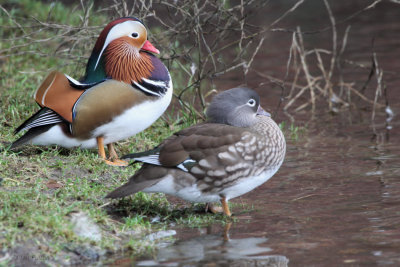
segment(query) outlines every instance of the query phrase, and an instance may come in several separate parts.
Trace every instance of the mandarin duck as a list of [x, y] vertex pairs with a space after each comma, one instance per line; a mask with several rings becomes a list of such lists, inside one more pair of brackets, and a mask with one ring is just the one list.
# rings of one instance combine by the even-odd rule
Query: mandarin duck
[[259, 95], [253, 90], [248, 88], [234, 88], [215, 95], [207, 111], [207, 121], [182, 130], [163, 141], [158, 147], [149, 151], [127, 155], [122, 157], [145, 163], [137, 173], [125, 184], [111, 192], [105, 197], [112, 198], [120, 198], [140, 191], [147, 192], [160, 192], [179, 197], [190, 202], [202, 202], [211, 203], [220, 201], [225, 215], [231, 216], [227, 201], [246, 193], [261, 185], [273, 176], [279, 169], [284, 159], [286, 148], [285, 138], [281, 130], [268, 113], [261, 108]]
[[[127, 165], [125, 161], [119, 160], [113, 146], [114, 142], [130, 137], [144, 130], [157, 120], [164, 112], [170, 103], [173, 89], [170, 75], [167, 69], [159, 59], [153, 55], [160, 53], [147, 39], [147, 31], [142, 21], [133, 17], [123, 17], [110, 22], [100, 33], [87, 64], [84, 79], [80, 82], [60, 72], [51, 72], [39, 87], [34, 96], [41, 109], [15, 130], [16, 133], [24, 130], [28, 130], [24, 135], [12, 144], [11, 149], [27, 143], [39, 145], [57, 145], [68, 148], [73, 147], [91, 148], [98, 147], [99, 155], [110, 165]], [[104, 145], [108, 146], [111, 161], [106, 159]]]

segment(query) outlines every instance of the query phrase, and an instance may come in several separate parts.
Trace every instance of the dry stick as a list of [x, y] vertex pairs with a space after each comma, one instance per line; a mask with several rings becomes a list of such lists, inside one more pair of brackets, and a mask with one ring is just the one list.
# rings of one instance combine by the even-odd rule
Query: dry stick
[[[38, 23], [40, 25], [47, 28], [58, 29], [67, 30], [68, 32], [71, 31], [75, 31], [80, 30], [83, 28], [81, 27], [76, 27], [69, 25], [64, 24], [50, 23], [44, 22], [34, 17], [31, 18]], [[93, 29], [97, 29], [102, 27], [100, 26], [92, 26], [86, 28]]]
[[272, 23], [270, 25], [268, 28], [270, 28], [274, 25], [276, 24], [283, 19], [290, 13], [296, 10], [298, 7], [299, 6], [303, 3], [304, 3], [304, 0], [299, 0], [301, 1], [296, 2], [294, 6], [285, 12], [285, 13]]
[[238, 64], [225, 69], [226, 70], [223, 70], [213, 74], [213, 77], [217, 77], [231, 71], [236, 69], [246, 64], [246, 62], [240, 62], [242, 63], [238, 63]]
[[[325, 87], [323, 88], [322, 88], [318, 85], [316, 85], [316, 87], [322, 94], [322, 95], [326, 97], [327, 92], [326, 87], [326, 84], [328, 80], [328, 75], [323, 64], [323, 62], [319, 52], [317, 51], [315, 51], [317, 56], [318, 66], [322, 73], [325, 80]], [[348, 105], [349, 104], [344, 101], [332, 91], [331, 93], [330, 91], [329, 98], [327, 99], [330, 109], [328, 110], [332, 110], [332, 105], [334, 101], [337, 101], [348, 106]], [[332, 99], [335, 98], [335, 100]]]
[[178, 99], [179, 103], [189, 112], [193, 112], [194, 111], [198, 117], [203, 118], [201, 119], [205, 119], [204, 115], [200, 113], [200, 112], [195, 109], [192, 109], [191, 106], [182, 99], [181, 96], [177, 95], [174, 92], [174, 97]]
[[244, 28], [244, 20], [245, 22], [244, 15], [244, 9], [243, 0], [241, 0], [240, 6], [241, 18], [239, 22], [240, 27], [241, 35], [238, 46], [239, 46], [239, 50], [242, 51], [242, 43], [245, 37]]
[[314, 116], [316, 104], [316, 99], [314, 89], [312, 85], [311, 78], [308, 67], [306, 61], [306, 57], [304, 53], [304, 44], [301, 32], [300, 31], [300, 27], [297, 27], [298, 34], [297, 35], [299, 39], [299, 43], [297, 43], [297, 39], [296, 38], [297, 47], [300, 57], [303, 68], [303, 70], [306, 76], [307, 82], [309, 86], [311, 98], [312, 108], [312, 112]]
[[[209, 56], [213, 57], [212, 53], [210, 56], [210, 54], [207, 56], [211, 57]], [[201, 63], [200, 65], [204, 66], [204, 61], [202, 65]], [[204, 72], [201, 71], [199, 72], [202, 74]], [[201, 75], [201, 78], [202, 77], [205, 75]], [[204, 69], [200, 69], [203, 70], [204, 71]], [[200, 58], [201, 58], [201, 57], [200, 56]], [[207, 58], [208, 60], [208, 57]], [[204, 106], [204, 105], [203, 104], [203, 106]]]
[[[297, 67], [295, 72], [295, 76], [294, 77], [291, 85], [291, 89], [290, 94], [285, 98], [290, 99], [292, 98], [292, 94], [294, 91], [296, 87], [297, 85], [298, 87], [297, 83], [301, 70], [301, 68]], [[283, 81], [285, 85], [286, 82], [287, 81]]]
[[382, 91], [383, 85], [382, 87], [383, 79], [383, 71], [379, 68], [376, 52], [373, 52], [373, 56], [374, 64], [376, 67], [375, 69], [376, 73], [377, 83], [377, 87], [375, 91], [375, 95], [374, 99], [372, 116], [371, 118], [372, 122], [374, 121], [375, 117], [376, 107], [378, 99], [378, 97], [382, 95]]
[[[373, 103], [375, 102], [369, 99], [365, 96], [359, 92], [359, 91], [352, 87], [353, 83], [344, 83], [343, 86], [347, 88], [347, 89], [351, 91], [358, 96], [363, 100], [371, 104], [375, 104]], [[376, 107], [383, 107], [385, 106], [379, 103], [376, 103]]]
[[[343, 99], [336, 95], [334, 95], [334, 99], [332, 99], [333, 97], [330, 99], [330, 102], [335, 102], [340, 103], [347, 107], [349, 106], [349, 103], [345, 102]], [[318, 85], [320, 84], [316, 84], [315, 87], [322, 93], [326, 91], [323, 88]]]
[[320, 53], [324, 53], [330, 55], [332, 54], [332, 52], [328, 50], [319, 48], [314, 48], [314, 49], [309, 51], [305, 51], [305, 55], [308, 56], [310, 56], [316, 53], [316, 52]]
[[309, 105], [313, 103], [310, 101], [307, 102], [301, 105], [294, 110], [295, 112], [299, 112], [301, 110], [305, 108]]
[[192, 75], [192, 73], [179, 61], [177, 61], [177, 63], [181, 68], [185, 73], [186, 71], [186, 73], [190, 78]]
[[[323, 96], [326, 96], [327, 92], [326, 87], [327, 81], [329, 81], [328, 73], [326, 71], [321, 57], [319, 52], [317, 51], [315, 51], [315, 52], [317, 59], [318, 64], [317, 65], [321, 72], [325, 80], [325, 87], [322, 91]], [[329, 102], [331, 106], [331, 101], [329, 101]]]
[[[205, 69], [207, 62], [204, 62], [203, 61], [201, 69], [199, 66], [198, 79], [199, 81], [197, 89], [198, 95], [199, 96], [201, 105], [203, 109], [207, 106], [206, 105], [204, 97], [201, 90], [201, 81], [204, 80], [200, 77], [206, 77], [206, 75], [202, 75], [202, 74]], [[200, 44], [199, 45], [199, 50], [200, 51]], [[200, 52], [199, 53], [199, 55], [202, 53]], [[201, 63], [200, 61], [199, 63]]]
[[[286, 66], [286, 70], [285, 75], [283, 81], [280, 85], [281, 89], [281, 95], [280, 99], [276, 108], [273, 116], [275, 117], [276, 116], [281, 104], [283, 101], [285, 93], [286, 87], [285, 88], [285, 83], [289, 75], [289, 71], [291, 60], [292, 62], [293, 51], [295, 51], [293, 46], [294, 42], [293, 40], [295, 37], [295, 32], [292, 36], [292, 43], [289, 51], [289, 55]], [[294, 87], [293, 86], [297, 81], [298, 71], [298, 69], [296, 69], [295, 77], [293, 82], [291, 90], [292, 89], [289, 94], [290, 96]], [[297, 64], [297, 62], [294, 62], [294, 64]]]
[[[337, 58], [337, 66], [339, 73], [339, 83], [343, 83], [343, 73], [341, 65], [341, 58], [347, 45], [347, 41], [349, 33], [351, 27], [350, 25], [346, 27], [345, 33], [342, 41], [342, 45]], [[349, 90], [347, 90], [347, 100], [350, 105], [351, 102], [351, 95]], [[339, 96], [342, 96], [343, 92], [343, 86], [340, 86], [340, 89]]]
[[370, 70], [371, 68], [371, 67], [366, 65], [366, 64], [361, 63], [346, 59], [345, 58], [344, 62], [351, 65], [355, 66], [359, 68], [366, 69]]
[[[138, 2], [137, 5], [139, 5], [141, 9], [140, 13], [147, 17], [148, 16], [151, 14], [153, 14], [154, 13], [149, 10], [152, 8], [153, 3], [152, 2], [154, 1], [149, 1], [147, 4], [145, 0], [140, 0], [140, 6]], [[129, 14], [132, 15], [135, 13], [135, 5], [132, 5], [132, 6], [131, 10]]]
[[125, 0], [121, 2], [123, 3], [122, 4], [123, 10], [122, 9], [123, 15], [121, 16], [126, 17], [130, 14], [129, 13], [127, 5], [126, 0]]
[[[199, 15], [199, 9], [196, 1], [193, 7], [194, 12], [195, 14], [194, 18], [196, 23], [194, 30], [196, 34], [197, 40], [197, 44], [198, 62], [197, 85], [198, 83], [197, 89], [197, 93], [201, 102], [201, 105], [204, 109], [205, 105], [205, 101], [202, 95], [201, 90], [201, 85], [202, 77], [205, 77], [203, 71], [204, 73], [205, 68], [205, 64], [203, 60], [201, 45], [201, 31], [202, 33], [201, 25], [200, 23], [198, 13]], [[193, 95], [193, 100], [191, 101], [195, 102], [195, 95]], [[208, 58], [207, 56], [206, 61]]]
[[[240, 10], [241, 18], [239, 22], [240, 27], [241, 35], [238, 46], [239, 47], [239, 51], [241, 62], [246, 63], [245, 59], [243, 57], [243, 49], [242, 44], [245, 37], [244, 26], [245, 19], [244, 16], [244, 7], [243, 0], [241, 0], [240, 6]], [[244, 64], [243, 67], [244, 78], [246, 81], [247, 77], [246, 64]]]
[[[217, 71], [217, 68], [214, 57], [212, 54], [212, 52], [210, 48], [205, 39], [203, 32], [201, 30], [201, 35], [203, 43], [210, 56], [214, 69], [214, 71]], [[207, 62], [206, 60], [205, 65]]]
[[[176, 4], [175, 5], [168, 2], [169, 1], [164, 1], [160, 3], [164, 5], [165, 5], [165, 6], [173, 8], [185, 15], [190, 18], [191, 16], [192, 18], [192, 14], [189, 14], [191, 13], [183, 8], [184, 7], [186, 7], [179, 4], [180, 5]], [[189, 0], [188, 3], [189, 5]]]
[[[36, 34], [37, 34], [42, 31], [41, 27], [40, 29], [31, 32], [24, 35], [19, 36], [10, 38], [0, 38], [0, 41], [5, 42], [11, 41], [15, 41], [21, 39], [27, 39], [34, 40], [34, 39], [30, 37], [33, 36]], [[37, 26], [27, 26], [24, 28], [34, 28]], [[11, 27], [14, 28], [16, 27]]]
[[333, 43], [332, 48], [332, 54], [330, 68], [328, 74], [328, 81], [330, 81], [332, 77], [335, 63], [337, 51], [337, 33], [336, 28], [335, 19], [332, 12], [328, 2], [327, 0], [324, 0], [324, 2], [328, 12], [332, 27], [332, 39]]
[[[321, 87], [315, 80], [314, 84], [315, 88], [322, 94], [326, 93], [326, 89]], [[295, 109], [295, 112], [297, 112], [307, 107], [311, 102], [310, 100], [309, 102], [305, 103], [304, 104], [300, 106]], [[342, 102], [344, 101], [339, 98], [336, 99], [340, 101], [338, 102]], [[348, 106], [347, 103], [343, 103], [347, 106]], [[323, 79], [321, 78], [320, 78], [321, 80]], [[317, 79], [319, 78], [314, 78]]]
[[[289, 59], [293, 56], [293, 66], [295, 70], [295, 75], [292, 83], [290, 92], [288, 96], [286, 97], [289, 99], [291, 98], [295, 88], [297, 84], [298, 78], [300, 74], [301, 70], [298, 63], [298, 53], [296, 53], [297, 49], [296, 48], [296, 33], [293, 33], [292, 38], [292, 42], [290, 50], [290, 54]], [[286, 82], [288, 77], [289, 71], [289, 66], [290, 62], [288, 59], [286, 73], [285, 77], [283, 81], [283, 86]]]
[[[284, 110], [286, 110], [301, 96], [306, 90], [311, 88], [313, 85], [318, 79], [313, 79], [315, 80], [310, 80], [307, 86], [301, 87], [301, 89], [289, 102], [285, 105]], [[321, 79], [320, 77], [319, 79]]]
[[[245, 75], [247, 75], [248, 71], [251, 66], [251, 64], [252, 64], [255, 57], [262, 45], [265, 39], [264, 35], [259, 42], [259, 43], [254, 52], [251, 58], [247, 64], [244, 64], [245, 71]], [[244, 61], [243, 63], [245, 63]]]
[[[356, 88], [353, 88], [354, 83], [342, 83], [344, 84], [340, 86], [343, 86], [350, 90], [358, 96], [363, 100], [368, 103], [373, 104], [374, 102], [366, 97], [355, 89]], [[283, 83], [284, 81], [266, 74], [265, 74], [253, 69], [254, 72], [262, 77], [266, 78], [271, 81], [275, 83]], [[298, 89], [303, 90], [305, 91], [309, 86], [294, 85], [293, 83], [285, 82], [286, 85], [291, 85]], [[284, 108], [284, 110], [287, 110], [292, 103], [288, 103]], [[313, 82], [316, 82], [323, 78], [319, 77], [318, 77], [313, 80]], [[384, 105], [377, 103], [376, 104], [378, 108], [384, 107]], [[315, 87], [321, 92], [323, 92], [321, 88]], [[295, 95], [298, 97], [302, 95], [300, 93], [299, 96]], [[292, 97], [290, 101], [294, 100], [293, 99]]]
[[[324, 0], [324, 3], [328, 12], [330, 21], [331, 22], [332, 32], [332, 40], [333, 42], [332, 47], [332, 51], [331, 62], [325, 86], [325, 90], [329, 90], [329, 97], [331, 98], [333, 95], [333, 91], [331, 79], [333, 74], [335, 63], [337, 51], [337, 35], [335, 18], [334, 17], [328, 2], [327, 0]], [[332, 110], [332, 101], [329, 101], [329, 109]]]
[[[375, 7], [375, 6], [381, 2], [383, 2], [383, 0], [377, 0], [375, 1], [364, 8], [356, 12], [342, 20], [336, 23], [336, 25], [338, 25], [348, 21], [359, 15], [364, 12]], [[332, 28], [329, 26], [319, 30], [309, 31], [302, 32], [302, 34], [314, 34], [324, 32]], [[271, 31], [276, 32], [291, 32], [289, 33], [297, 32], [297, 30], [291, 30], [279, 28], [274, 28], [276, 29], [271, 29]]]
[[[1, 58], [9, 57], [10, 56], [15, 54], [10, 54], [6, 52], [9, 52], [15, 50], [19, 48], [26, 47], [32, 44], [33, 43], [41, 43], [50, 41], [64, 36], [68, 34], [71, 30], [71, 28], [67, 28], [66, 31], [62, 32], [61, 34], [55, 35], [55, 36], [43, 39], [34, 39], [32, 38], [27, 34], [21, 38], [26, 39], [30, 41], [24, 44], [18, 45], [8, 48], [1, 50], [0, 49], [0, 54], [7, 54], [5, 55], [0, 57]], [[19, 52], [18, 54], [22, 54], [24, 53]], [[33, 34], [36, 33], [35, 31]]]
[[179, 31], [175, 29], [176, 25], [175, 26], [169, 25], [157, 15], [155, 11], [154, 10], [154, 15], [153, 17], [162, 25], [167, 29], [167, 33], [170, 32], [179, 33]]
[[25, 34], [26, 34], [25, 29], [15, 20], [14, 20], [7, 10], [1, 5], [0, 4], [0, 9], [4, 11], [11, 21]]
[[[305, 1], [298, 1], [295, 6], [292, 8], [293, 10], [297, 8], [297, 6], [304, 2]], [[244, 5], [240, 5], [242, 6], [235, 6], [232, 10], [237, 10], [238, 7], [241, 8], [239, 7], [243, 8]], [[142, 9], [144, 13], [146, 13], [148, 9], [145, 7], [140, 9], [141, 11]], [[230, 71], [227, 69], [233, 68], [234, 70], [235, 66], [232, 67], [227, 67], [225, 71]], [[202, 75], [198, 78], [204, 79], [206, 76], [207, 75]], [[281, 19], [288, 14], [290, 10], [283, 15]], [[280, 20], [276, 20], [271, 26], [274, 24], [275, 24]], [[175, 9], [178, 9], [177, 5], [174, 5]], [[181, 9], [180, 12], [184, 12], [185, 11]], [[206, 0], [203, 5], [203, 7], [205, 6], [205, 2], [207, 2]], [[243, 41], [248, 39], [247, 36]], [[200, 36], [204, 39], [204, 35]], [[138, 7], [140, 7], [140, 4], [137, 4]], [[202, 65], [204, 66], [204, 61]], [[217, 74], [222, 73], [220, 72], [216, 74], [219, 75]], [[299, 71], [295, 72], [298, 73], [299, 73]], [[141, 1], [142, 3], [145, 1]], [[215, 56], [211, 56], [212, 58]], [[243, 66], [245, 65], [241, 65], [239, 66]], [[242, 1], [241, 1], [242, 3], [244, 2]], [[212, 2], [211, 5], [213, 5]], [[199, 15], [201, 14], [196, 14]], [[259, 34], [261, 33], [256, 33]], [[296, 80], [297, 82], [297, 77]], [[212, 55], [214, 55], [213, 53]], [[204, 43], [204, 40], [203, 41]], [[243, 49], [243, 46], [242, 47]], [[214, 69], [215, 71], [215, 68]]]
[[[250, 35], [247, 36], [243, 39], [250, 39], [262, 34], [270, 30], [272, 26], [280, 21], [284, 18], [290, 13], [294, 11], [298, 8], [298, 6], [304, 2], [304, 0], [299, 0], [294, 6], [287, 11], [281, 16], [266, 28], [260, 31]], [[236, 40], [236, 41], [231, 42], [220, 48], [215, 50], [212, 54], [216, 54], [220, 52], [233, 45], [237, 44], [240, 40]]]
[[285, 75], [283, 80], [286, 81], [289, 75], [289, 71], [290, 65], [292, 59], [293, 53], [294, 50], [295, 52], [295, 47], [294, 47], [296, 35], [296, 33], [293, 33], [292, 36], [292, 41], [291, 46], [289, 51], [289, 55], [286, 65], [286, 70]]
[[[321, 85], [320, 87], [320, 83], [314, 83], [315, 89], [317, 89], [322, 95], [326, 93], [325, 86], [323, 89]], [[326, 80], [324, 79], [320, 78], [322, 79], [320, 80]]]
[[[292, 98], [292, 95], [296, 87], [298, 78], [300, 72], [300, 68], [298, 66], [298, 61], [297, 54], [299, 53], [296, 53], [297, 49], [296, 33], [292, 33], [292, 40], [291, 47], [290, 47], [288, 60], [286, 66], [286, 72], [282, 83], [283, 87], [284, 88], [285, 88], [285, 84], [289, 76], [289, 72], [290, 64], [293, 57], [293, 66], [295, 70], [295, 76], [291, 85], [291, 89], [287, 98], [290, 99]], [[285, 105], [284, 110], [289, 106]], [[283, 91], [282, 93], [281, 97], [282, 95], [283, 97]], [[280, 104], [279, 102], [278, 106], [278, 108]]]
[[363, 94], [371, 80], [374, 75], [376, 71], [376, 67], [375, 62], [372, 54], [371, 59], [371, 63], [372, 61], [369, 74], [367, 79], [362, 87], [361, 86], [360, 92]]

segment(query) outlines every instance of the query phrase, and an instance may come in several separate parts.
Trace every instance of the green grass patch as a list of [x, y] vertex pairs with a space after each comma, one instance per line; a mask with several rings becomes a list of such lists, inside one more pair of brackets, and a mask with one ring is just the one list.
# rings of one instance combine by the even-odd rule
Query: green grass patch
[[306, 127], [304, 126], [298, 126], [293, 123], [290, 123], [290, 124], [285, 121], [284, 121], [279, 124], [280, 129], [284, 132], [286, 138], [291, 140], [296, 141], [300, 140], [301, 138], [305, 136], [306, 132]]

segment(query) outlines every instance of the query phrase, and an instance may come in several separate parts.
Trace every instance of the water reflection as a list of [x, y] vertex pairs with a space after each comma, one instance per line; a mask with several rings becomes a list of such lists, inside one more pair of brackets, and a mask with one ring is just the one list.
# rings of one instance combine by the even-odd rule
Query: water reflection
[[[266, 255], [264, 254], [271, 253], [272, 249], [266, 246], [268, 239], [264, 237], [230, 238], [227, 232], [223, 234], [204, 234], [190, 239], [177, 241], [174, 245], [160, 249], [152, 260], [148, 259], [135, 262], [136, 266], [227, 266], [270, 266], [283, 267], [288, 266], [289, 261], [285, 256], [275, 255]], [[229, 227], [224, 230], [229, 231]]]

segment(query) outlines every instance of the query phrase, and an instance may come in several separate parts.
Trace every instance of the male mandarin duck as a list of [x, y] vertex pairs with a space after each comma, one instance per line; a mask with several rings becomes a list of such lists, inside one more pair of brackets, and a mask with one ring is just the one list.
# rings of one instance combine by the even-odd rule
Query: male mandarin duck
[[[86, 74], [83, 81], [79, 82], [67, 75], [55, 71], [50, 73], [35, 93], [35, 100], [41, 106], [40, 110], [15, 130], [16, 134], [23, 130], [28, 130], [24, 135], [12, 144], [11, 149], [27, 143], [39, 145], [57, 145], [68, 148], [79, 146], [83, 148], [93, 148], [97, 146], [101, 157], [110, 165], [127, 165], [125, 161], [119, 160], [113, 146], [114, 142], [130, 137], [142, 131], [148, 127], [164, 113], [170, 103], [173, 89], [170, 75], [167, 69], [159, 59], [152, 54], [160, 53], [147, 39], [147, 31], [142, 21], [133, 17], [123, 17], [110, 22], [103, 30], [97, 40], [86, 67]], [[104, 148], [105, 143], [108, 147], [111, 161], [107, 160]]]
[[108, 198], [120, 198], [140, 191], [147, 192], [161, 192], [175, 196], [191, 202], [204, 202], [211, 203], [221, 201], [223, 212], [228, 216], [232, 216], [226, 201], [246, 193], [261, 185], [269, 179], [277, 172], [284, 160], [286, 148], [285, 138], [279, 127], [270, 116], [260, 105], [259, 95], [255, 91], [248, 88], [235, 88], [222, 92], [214, 97], [207, 111], [208, 122], [195, 125], [180, 131], [165, 140], [153, 150], [123, 156], [145, 164], [128, 182], [107, 195]]

